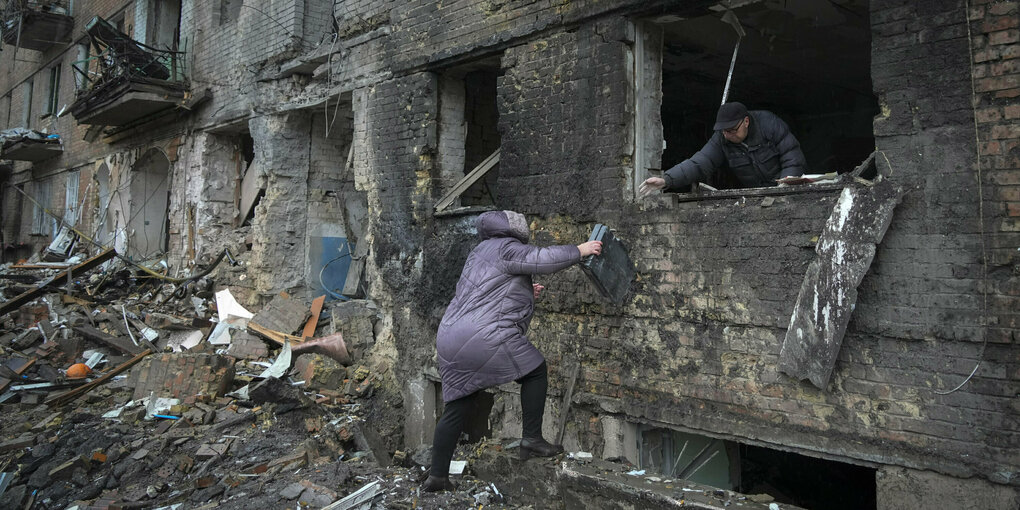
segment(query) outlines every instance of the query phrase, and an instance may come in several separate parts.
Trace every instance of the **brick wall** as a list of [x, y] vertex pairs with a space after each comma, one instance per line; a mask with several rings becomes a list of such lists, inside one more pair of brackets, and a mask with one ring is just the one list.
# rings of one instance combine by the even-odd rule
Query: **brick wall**
[[559, 33], [508, 49], [503, 58], [504, 75], [499, 79], [497, 92], [502, 143], [498, 186], [502, 205], [512, 209], [544, 214], [561, 213], [590, 218], [597, 209], [611, 210], [622, 195], [623, 164], [630, 158], [629, 129], [632, 119], [625, 55], [628, 51], [626, 22], [619, 18], [613, 22], [586, 25], [575, 31]]
[[140, 399], [148, 396], [178, 398], [194, 402], [194, 396], [202, 396], [211, 399], [221, 395], [231, 388], [234, 374], [234, 357], [211, 354], [185, 354], [163, 353], [153, 355], [146, 358], [130, 371], [128, 381], [134, 389], [133, 399]]
[[[632, 101], [625, 71], [630, 52], [628, 24], [613, 16], [526, 38], [505, 48], [498, 94], [502, 148], [499, 208], [512, 208], [531, 215], [537, 244], [578, 243], [586, 238], [593, 221], [609, 223], [629, 245], [639, 273], [630, 302], [622, 307], [605, 304], [576, 268], [538, 280], [549, 288], [533, 323], [531, 337], [550, 360], [554, 393], [564, 385], [564, 359], [580, 359], [584, 368], [578, 391], [578, 418], [569, 428], [580, 448], [601, 451], [604, 445], [600, 417], [611, 416], [857, 462], [908, 466], [1017, 484], [1014, 450], [1020, 445], [1016, 407], [1016, 273], [1015, 200], [1016, 138], [1010, 18], [1016, 2], [975, 3], [970, 12], [977, 73], [998, 73], [977, 79], [978, 137], [989, 157], [982, 159], [983, 202], [979, 194], [965, 3], [934, 4], [875, 0], [872, 4], [874, 86], [883, 110], [874, 123], [881, 173], [907, 190], [864, 282], [828, 388], [821, 391], [777, 372], [779, 350], [806, 266], [815, 258], [814, 244], [837, 195], [811, 192], [777, 198], [769, 204], [760, 197], [674, 204], [663, 198], [636, 204], [624, 199]], [[430, 362], [434, 331], [471, 244], [470, 217], [430, 219], [426, 212], [439, 187], [430, 165], [431, 127], [421, 119], [441, 112], [433, 103], [433, 75], [414, 72], [356, 93], [355, 113], [366, 144], [359, 144], [359, 186], [370, 191], [377, 242], [373, 270], [382, 277], [372, 296], [402, 296], [392, 314], [405, 369]], [[431, 15], [420, 2], [395, 6], [391, 19], [398, 26], [387, 45], [397, 68], [457, 57], [544, 25], [542, 15], [506, 15], [505, 24], [478, 12], [482, 4], [449, 3]], [[964, 381], [980, 359], [979, 371], [958, 391], [942, 395]], [[989, 252], [986, 286], [982, 241]], [[430, 49], [427, 57], [411, 48], [412, 43]], [[580, 14], [564, 14], [557, 22], [579, 19]], [[984, 288], [989, 288], [987, 319], [984, 312]], [[519, 7], [540, 10], [542, 3]]]
[[[163, 146], [193, 126], [238, 121], [250, 115], [253, 105], [260, 101], [256, 94], [257, 71], [266, 60], [295, 54], [305, 39], [317, 39], [331, 26], [328, 0], [280, 0], [253, 3], [237, 11], [237, 19], [221, 23], [220, 1], [202, 2], [187, 0], [182, 1], [180, 48], [185, 51], [192, 91], [198, 93], [209, 88], [213, 99], [192, 112], [181, 111], [110, 142], [101, 138], [92, 143], [83, 140], [88, 126], [78, 125], [72, 116], [40, 118], [48, 91], [48, 69], [58, 63], [61, 67], [59, 106], [71, 104], [75, 98], [75, 79], [71, 64], [78, 59], [78, 45], [88, 41], [83, 28], [96, 14], [111, 21], [123, 14], [125, 29], [130, 36], [141, 37], [143, 30], [136, 30], [134, 19], [139, 4], [132, 0], [93, 0], [75, 2], [72, 42], [66, 45], [57, 45], [44, 52], [20, 49], [16, 53], [10, 45], [0, 55], [0, 68], [11, 71], [0, 76], [0, 94], [6, 93], [10, 117], [18, 125], [22, 115], [22, 82], [33, 82], [32, 121], [28, 127], [60, 134], [64, 147], [63, 155], [40, 162], [15, 162], [12, 183], [24, 183], [38, 178], [65, 173], [76, 168], [91, 168], [100, 157], [130, 158], [152, 146]], [[48, 239], [27, 236], [29, 231], [23, 229], [13, 241], [38, 245], [48, 243]], [[179, 198], [172, 206], [175, 212], [184, 211], [183, 200]], [[91, 174], [83, 171], [80, 182], [91, 182]], [[64, 189], [60, 187], [58, 201], [62, 204]], [[228, 222], [234, 212], [223, 210]], [[84, 217], [86, 228], [94, 218]], [[305, 19], [306, 7], [314, 18]], [[185, 177], [173, 176], [177, 183]], [[183, 221], [183, 213], [176, 220]]]

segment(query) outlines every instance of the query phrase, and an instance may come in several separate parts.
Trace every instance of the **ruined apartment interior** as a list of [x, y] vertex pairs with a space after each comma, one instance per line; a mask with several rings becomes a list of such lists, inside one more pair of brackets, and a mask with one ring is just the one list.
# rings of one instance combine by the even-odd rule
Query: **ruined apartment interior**
[[[811, 509], [1020, 508], [1020, 82], [1020, 9], [1016, 0], [449, 0], [0, 0], [0, 508], [358, 508], [588, 508]], [[524, 213], [538, 247], [603, 239], [613, 248], [560, 273], [533, 277], [546, 288], [527, 333], [550, 367], [543, 435], [566, 451], [548, 459], [517, 460], [523, 421], [517, 383], [487, 389], [459, 441], [450, 470], [456, 490], [423, 493], [435, 428], [444, 406], [435, 334], [476, 237], [475, 218], [498, 209]], [[807, 178], [782, 187], [744, 188], [726, 170], [703, 182], [642, 198], [639, 185], [690, 157], [712, 136], [716, 112], [726, 100], [773, 112], [791, 127], [808, 162]]]

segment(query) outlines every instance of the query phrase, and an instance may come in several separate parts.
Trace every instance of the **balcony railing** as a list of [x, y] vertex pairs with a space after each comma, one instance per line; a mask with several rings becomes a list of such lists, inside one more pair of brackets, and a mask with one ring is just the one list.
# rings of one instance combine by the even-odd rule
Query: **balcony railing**
[[0, 16], [0, 29], [4, 43], [22, 48], [43, 51], [55, 44], [62, 44], [70, 41], [70, 33], [74, 22], [70, 15], [69, 0], [8, 0]]
[[179, 101], [188, 89], [188, 81], [185, 75], [185, 53], [154, 48], [134, 40], [101, 18], [96, 17], [85, 27], [90, 41], [90, 58], [73, 64], [74, 70], [80, 77], [81, 84], [70, 112], [80, 123], [87, 124], [122, 125], [159, 110], [166, 109]]

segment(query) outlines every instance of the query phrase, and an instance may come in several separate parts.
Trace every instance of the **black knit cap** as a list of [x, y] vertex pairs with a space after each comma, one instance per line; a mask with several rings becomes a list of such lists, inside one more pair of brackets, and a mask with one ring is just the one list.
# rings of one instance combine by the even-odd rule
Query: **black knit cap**
[[748, 114], [746, 106], [739, 102], [729, 102], [722, 105], [718, 110], [716, 122], [713, 129], [717, 131], [722, 130], [729, 129], [737, 125], [739, 121], [742, 121]]

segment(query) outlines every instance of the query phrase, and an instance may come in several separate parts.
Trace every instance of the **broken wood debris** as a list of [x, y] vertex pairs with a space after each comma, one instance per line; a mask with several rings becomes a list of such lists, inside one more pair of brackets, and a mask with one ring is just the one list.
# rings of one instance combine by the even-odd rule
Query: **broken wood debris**
[[53, 283], [62, 283], [71, 274], [79, 274], [83, 272], [88, 271], [113, 258], [116, 253], [113, 249], [107, 249], [99, 254], [79, 264], [73, 268], [67, 269], [50, 278], [47, 279], [40, 283], [33, 289], [25, 292], [0, 305], [0, 317], [17, 308], [42, 295], [46, 287]]

